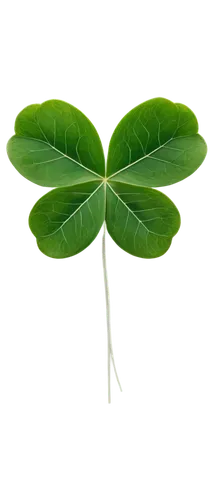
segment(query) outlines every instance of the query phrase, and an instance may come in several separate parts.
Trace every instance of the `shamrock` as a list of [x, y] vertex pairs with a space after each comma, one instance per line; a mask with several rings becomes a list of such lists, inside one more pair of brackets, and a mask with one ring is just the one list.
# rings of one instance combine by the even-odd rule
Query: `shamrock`
[[115, 368], [111, 341], [109, 311], [108, 285], [106, 271], [105, 244], [105, 224], [112, 238], [122, 249], [135, 256], [146, 258], [153, 258], [161, 256], [169, 249], [173, 237], [178, 231], [180, 224], [180, 215], [172, 201], [165, 195], [154, 188], [165, 186], [178, 182], [192, 174], [201, 164], [205, 158], [207, 149], [205, 141], [198, 133], [197, 119], [191, 110], [183, 104], [176, 104], [164, 98], [155, 98], [137, 106], [124, 117], [115, 129], [110, 142], [106, 167], [101, 141], [95, 128], [85, 115], [70, 104], [57, 100], [49, 100], [40, 105], [32, 105], [25, 108], [17, 117], [15, 124], [15, 134], [9, 141], [7, 147], [9, 159], [18, 171], [29, 180], [42, 186], [57, 188], [44, 195], [35, 205], [30, 213], [29, 222], [30, 228], [37, 240], [38, 247], [45, 255], [55, 258], [63, 258], [72, 256], [82, 251], [94, 240], [104, 222], [103, 259], [106, 290], [109, 349], [109, 400], [110, 398], [110, 359]]

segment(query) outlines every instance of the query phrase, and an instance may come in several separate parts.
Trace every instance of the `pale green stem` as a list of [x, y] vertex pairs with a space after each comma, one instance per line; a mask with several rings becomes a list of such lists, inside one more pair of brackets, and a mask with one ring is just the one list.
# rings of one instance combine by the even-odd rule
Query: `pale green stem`
[[107, 259], [106, 231], [106, 223], [104, 220], [101, 242], [101, 256], [102, 276], [103, 282], [104, 304], [105, 327], [106, 343], [106, 384], [107, 400], [108, 404], [112, 404], [112, 373], [111, 352], [111, 337], [110, 339], [112, 325], [111, 318], [112, 313], [111, 302], [109, 294], [108, 278]]
[[118, 376], [115, 364], [113, 351], [112, 344], [111, 334], [110, 311], [110, 302], [109, 291], [108, 280], [106, 260], [106, 224], [104, 221], [104, 228], [102, 244], [103, 269], [104, 273], [105, 296], [106, 298], [106, 309], [107, 329], [107, 333], [108, 361], [108, 403], [111, 403], [111, 375], [110, 371], [111, 365], [111, 360], [112, 362], [116, 378], [121, 391], [122, 391], [122, 389]]

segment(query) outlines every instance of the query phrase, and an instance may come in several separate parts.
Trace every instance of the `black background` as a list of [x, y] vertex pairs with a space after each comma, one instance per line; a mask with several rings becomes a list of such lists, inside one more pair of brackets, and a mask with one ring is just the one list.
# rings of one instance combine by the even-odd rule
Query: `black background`
[[[41, 265], [39, 256], [32, 257], [32, 242], [24, 240], [23, 227], [24, 200], [32, 198], [32, 186], [25, 184], [16, 184], [16, 177], [8, 177], [8, 169], [0, 169], [1, 193], [1, 261], [2, 307], [8, 332], [4, 337], [5, 383], [13, 379], [10, 389], [15, 402], [20, 409], [27, 403], [49, 411], [50, 406], [64, 407], [64, 411], [72, 405], [86, 409], [103, 408], [103, 313], [96, 313], [96, 257], [80, 257], [81, 265]], [[212, 285], [211, 274], [213, 256], [209, 220], [212, 195], [210, 190], [212, 161], [209, 161], [209, 177], [194, 177], [191, 184], [177, 186], [177, 199], [184, 199], [185, 225], [185, 239], [176, 243], [176, 257], [169, 257], [167, 265], [128, 265], [128, 258], [124, 256], [113, 256], [113, 295], [120, 295], [120, 331], [121, 337], [120, 356], [121, 376], [129, 375], [129, 402], [121, 402], [121, 409], [141, 408], [143, 404], [155, 399], [157, 405], [164, 400], [176, 405], [180, 397], [187, 406], [199, 393], [203, 397], [202, 379], [209, 377], [210, 366], [207, 361], [210, 339], [207, 298]], [[134, 103], [138, 94], [151, 95], [152, 86], [142, 86], [130, 89], [112, 89], [101, 97], [97, 89], [80, 90], [76, 87], [74, 92], [80, 96], [80, 103], [88, 103], [88, 111], [96, 111], [98, 119], [105, 119], [104, 126], [108, 128], [112, 127], [112, 112], [120, 112], [120, 103]], [[170, 85], [168, 89], [168, 95], [193, 95], [193, 103], [200, 103], [200, 119], [209, 120], [208, 135], [214, 135], [211, 98], [202, 86], [198, 91], [194, 87]], [[1, 111], [0, 136], [8, 135], [8, 111], [15, 112], [17, 103], [24, 103], [24, 94], [7, 90]], [[20, 90], [29, 94], [31, 88], [23, 86]]]

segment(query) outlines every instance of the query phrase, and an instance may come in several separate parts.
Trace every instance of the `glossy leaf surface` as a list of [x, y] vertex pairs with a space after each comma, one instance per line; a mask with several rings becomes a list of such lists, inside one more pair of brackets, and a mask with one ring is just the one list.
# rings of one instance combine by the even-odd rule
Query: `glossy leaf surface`
[[7, 149], [9, 158], [17, 170], [26, 178], [35, 183], [43, 186], [52, 187], [69, 185], [80, 182], [86, 182], [97, 178], [104, 175], [104, 156], [102, 146], [98, 135], [93, 125], [84, 114], [74, 107], [62, 101], [55, 100], [51, 100], [39, 105], [31, 105], [24, 109], [18, 116], [15, 123], [15, 131], [16, 135], [12, 137], [8, 143]]
[[175, 183], [192, 174], [202, 162], [206, 154], [206, 144], [198, 132], [198, 124], [194, 113], [182, 104], [175, 104], [167, 99], [156, 98], [137, 106], [124, 117], [114, 131], [110, 142], [107, 163], [107, 171], [105, 175], [104, 157], [101, 142], [93, 125], [78, 109], [62, 101], [54, 100], [26, 107], [18, 116], [15, 123], [15, 135], [8, 142], [8, 155], [15, 168], [25, 177], [35, 183], [43, 186], [58, 187], [41, 198], [35, 205], [31, 212], [29, 221], [31, 230], [36, 237], [39, 248], [46, 255], [56, 258], [62, 258], [74, 255], [88, 246], [96, 236], [105, 218], [109, 234], [120, 247], [129, 253], [138, 257], [153, 258], [163, 255], [169, 248], [173, 237], [178, 231], [180, 224], [179, 212], [171, 200], [160, 192], [151, 188]]
[[180, 226], [180, 216], [177, 209], [170, 199], [160, 192], [153, 189], [114, 182], [109, 182], [107, 189], [107, 213], [106, 218], [108, 231], [114, 240], [121, 248], [130, 253], [139, 257], [152, 258], [160, 256], [167, 251], [171, 243], [172, 238], [177, 232]]
[[58, 258], [65, 258], [77, 254], [88, 246], [94, 239], [97, 235], [104, 221], [104, 184], [98, 181], [97, 181], [53, 190], [41, 198], [35, 205], [30, 214], [29, 223], [31, 230], [36, 237], [38, 246], [42, 252], [51, 257]]
[[206, 155], [206, 144], [201, 136], [197, 133], [198, 129], [197, 119], [190, 109], [183, 105], [173, 103], [165, 99], [157, 98], [146, 102], [136, 107], [124, 117], [116, 128], [110, 141], [107, 165], [107, 175], [116, 181], [153, 187], [164, 186], [178, 182], [192, 174], [202, 163]]

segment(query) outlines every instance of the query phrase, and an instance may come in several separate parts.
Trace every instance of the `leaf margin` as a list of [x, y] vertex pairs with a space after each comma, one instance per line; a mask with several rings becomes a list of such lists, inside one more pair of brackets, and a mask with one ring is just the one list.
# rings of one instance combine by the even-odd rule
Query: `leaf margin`
[[[147, 190], [152, 190], [157, 192], [157, 191], [161, 193], [168, 198], [177, 210], [177, 213], [179, 213], [180, 219], [180, 225], [178, 231], [171, 237], [170, 235], [171, 242], [166, 252], [155, 258], [152, 258], [144, 259], [141, 257], [125, 251], [118, 242], [115, 241], [111, 235], [111, 231], [109, 230], [107, 222], [107, 218], [104, 220], [106, 220], [106, 224], [108, 237], [112, 243], [116, 246], [121, 253], [127, 256], [132, 258], [137, 261], [144, 262], [152, 262], [152, 263], [163, 259], [170, 255], [171, 252], [175, 245], [175, 241], [178, 235], [179, 237], [183, 229], [184, 221], [184, 214], [181, 210], [176, 201], [173, 197], [162, 188], [154, 188], [142, 186], [139, 185], [138, 187], [142, 187]], [[118, 180], [118, 184], [123, 184], [119, 182]], [[107, 184], [108, 186], [108, 181]]]
[[[150, 101], [154, 99], [162, 97], [176, 105], [177, 104], [184, 104], [193, 114], [197, 120], [198, 124], [198, 130], [197, 134], [202, 137], [207, 146], [207, 150], [206, 155], [203, 162], [196, 170], [191, 176], [185, 177], [174, 184], [170, 183], [166, 185], [156, 187], [154, 186], [149, 186], [157, 189], [161, 189], [172, 188], [178, 184], [182, 184], [191, 179], [191, 177], [196, 176], [200, 170], [204, 167], [205, 164], [208, 160], [208, 156], [210, 149], [210, 145], [206, 136], [202, 132], [202, 123], [200, 117], [198, 113], [192, 106], [189, 102], [182, 100], [178, 100], [170, 97], [163, 94], [156, 94], [151, 96], [147, 96], [142, 99], [139, 99], [136, 104], [129, 107], [120, 118], [116, 121], [109, 134], [106, 142], [107, 158], [107, 165], [108, 163], [108, 155], [112, 137], [114, 136], [114, 132], [118, 125], [129, 112], [136, 108], [144, 102]], [[106, 178], [109, 179], [114, 176], [119, 176], [123, 168], [117, 172], [115, 172]], [[121, 182], [118, 179], [117, 182]], [[108, 164], [105, 168], [107, 169]]]
[[[5, 158], [12, 169], [18, 177], [20, 177], [29, 184], [42, 189], [47, 189], [45, 188], [51, 189], [56, 186], [50, 186], [34, 183], [26, 176], [21, 175], [17, 170], [17, 168], [11, 162], [8, 157], [7, 151], [8, 143], [12, 137], [24, 137], [16, 134], [17, 118], [23, 110], [30, 106], [36, 106], [38, 110], [39, 108], [37, 107], [51, 100], [62, 101], [70, 104], [81, 112], [94, 128], [96, 131], [99, 138], [100, 144], [102, 148], [104, 172], [105, 172], [105, 158], [106, 160], [105, 144], [102, 132], [93, 119], [86, 110], [82, 109], [77, 103], [60, 96], [48, 96], [47, 98], [43, 98], [39, 100], [33, 101], [31, 100], [23, 104], [16, 112], [12, 120], [12, 132], [5, 140], [3, 148], [5, 149], [4, 154]], [[96, 177], [102, 178], [103, 177], [96, 172], [90, 171]], [[30, 139], [30, 137], [25, 137], [26, 139]], [[85, 169], [90, 170], [86, 166]]]
[[[42, 257], [46, 259], [56, 263], [65, 262], [76, 259], [82, 255], [88, 250], [93, 247], [96, 242], [96, 240], [101, 234], [102, 228], [98, 230], [96, 239], [92, 241], [87, 247], [84, 247], [83, 251], [71, 256], [64, 258], [53, 258], [49, 256], [41, 250], [38, 236], [38, 243], [37, 238], [35, 234], [32, 230], [30, 226], [31, 224], [30, 219], [32, 211], [37, 204], [45, 197], [51, 193], [72, 187], [76, 188], [76, 185], [72, 186], [65, 186], [47, 189], [46, 189], [34, 200], [32, 204], [28, 209], [26, 216], [26, 229], [32, 238], [36, 252]], [[104, 184], [104, 182], [100, 182], [99, 185], [92, 194], [94, 194], [96, 190]], [[104, 198], [104, 216], [103, 223], [105, 219], [105, 196]], [[87, 183], [80, 183], [79, 186], [86, 184]], [[92, 182], [94, 181], [88, 181], [87, 184]], [[88, 201], [85, 199], [84, 203]], [[99, 181], [96, 179], [97, 183]]]

